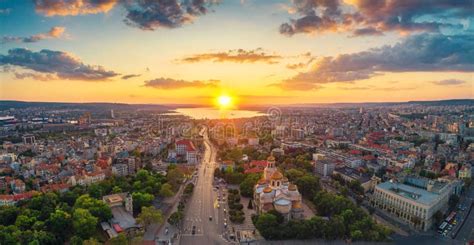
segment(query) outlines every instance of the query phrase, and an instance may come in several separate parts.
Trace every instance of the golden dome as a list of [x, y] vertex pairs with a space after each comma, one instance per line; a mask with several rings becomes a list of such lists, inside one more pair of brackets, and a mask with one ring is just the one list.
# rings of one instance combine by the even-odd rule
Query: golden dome
[[267, 161], [275, 161], [275, 157], [272, 155], [270, 155], [267, 159]]
[[282, 181], [284, 182], [288, 182], [289, 181], [287, 177], [284, 177]]
[[259, 186], [260, 185], [266, 184], [266, 180], [263, 178], [261, 178], [258, 182]]
[[274, 180], [281, 180], [283, 177], [282, 173], [279, 171], [277, 170], [272, 174], [271, 179]]
[[293, 201], [292, 208], [297, 209], [301, 209], [302, 207], [301, 208], [301, 203], [299, 201], [295, 201], [294, 203]]
[[268, 193], [272, 192], [272, 188], [268, 186], [266, 187], [265, 187], [263, 191], [264, 193]]
[[292, 184], [291, 183], [288, 187], [289, 190], [292, 191], [296, 191], [297, 189], [296, 185]]

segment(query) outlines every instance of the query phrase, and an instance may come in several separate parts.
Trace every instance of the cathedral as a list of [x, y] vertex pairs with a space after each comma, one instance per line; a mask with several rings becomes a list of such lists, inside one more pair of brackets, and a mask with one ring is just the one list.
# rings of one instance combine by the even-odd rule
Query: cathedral
[[289, 183], [288, 179], [275, 167], [275, 158], [271, 155], [267, 160], [268, 164], [264, 171], [263, 176], [254, 187], [254, 200], [257, 213], [267, 212], [274, 209], [283, 215], [286, 220], [295, 219], [303, 219], [303, 210], [301, 205], [302, 197], [298, 190], [296, 185]]

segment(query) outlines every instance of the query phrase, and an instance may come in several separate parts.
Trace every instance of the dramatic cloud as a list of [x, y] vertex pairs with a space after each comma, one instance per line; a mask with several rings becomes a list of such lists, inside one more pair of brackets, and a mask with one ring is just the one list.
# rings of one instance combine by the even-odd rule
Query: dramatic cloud
[[[448, 0], [417, 0], [405, 1], [383, 0], [367, 0], [347, 1], [352, 3], [347, 5], [341, 0], [292, 0], [292, 5], [287, 8], [289, 13], [297, 14], [299, 18], [290, 20], [280, 26], [280, 33], [290, 36], [299, 33], [309, 33], [340, 32], [349, 31], [353, 32], [353, 36], [366, 35], [380, 35], [384, 32], [389, 31], [397, 31], [401, 33], [408, 33], [416, 31], [438, 31], [442, 27], [462, 28], [462, 25], [458, 22], [462, 18], [466, 18], [472, 15], [474, 8], [472, 1], [466, 0], [460, 0], [456, 1]], [[460, 24], [452, 24], [453, 19]]]
[[463, 80], [453, 79], [445, 79], [447, 80], [434, 81], [431, 83], [438, 85], [445, 86], [449, 86], [465, 84], [467, 82]]
[[300, 73], [293, 77], [282, 82], [281, 86], [288, 88], [293, 87], [297, 89], [306, 89], [312, 86], [317, 88], [319, 84], [338, 82], [352, 82], [358, 80], [367, 79], [385, 72], [406, 72], [427, 71], [434, 72], [443, 71], [474, 72], [474, 36], [463, 35], [451, 36], [423, 34], [409, 37], [397, 44], [392, 46], [386, 46], [352, 54], [345, 54], [334, 57], [324, 57], [317, 62], [311, 71]]
[[301, 62], [292, 64], [288, 64], [285, 66], [289, 69], [294, 70], [302, 69], [308, 67], [315, 59], [315, 57], [307, 56], [308, 57], [309, 57], [308, 61], [305, 62]]
[[41, 33], [28, 37], [17, 37], [5, 36], [1, 38], [1, 43], [6, 44], [4, 43], [15, 42], [19, 43], [21, 42], [26, 43], [30, 43], [37, 42], [44, 39], [51, 39], [58, 38], [62, 37], [62, 36], [65, 31], [65, 27], [57, 26], [56, 26], [49, 29], [51, 30], [46, 33]]
[[220, 0], [34, 0], [35, 6], [37, 12], [47, 16], [85, 15], [90, 14], [106, 13], [116, 6], [119, 5], [123, 6], [126, 10], [124, 22], [129, 25], [145, 30], [154, 30], [160, 28], [176, 28], [188, 23], [192, 23], [196, 17], [207, 14], [210, 10], [209, 9], [212, 5], [217, 4]]
[[177, 80], [169, 78], [159, 78], [151, 80], [145, 81], [144, 87], [151, 87], [161, 89], [169, 90], [185, 88], [198, 88], [213, 87], [217, 87], [220, 81], [216, 80], [202, 81], [197, 81], [199, 80], [193, 81]]
[[30, 72], [21, 73], [15, 72], [14, 75], [16, 79], [23, 79], [30, 78], [36, 80], [42, 81], [46, 81], [55, 80], [59, 78], [55, 75], [48, 74], [28, 73]]
[[129, 25], [137, 27], [144, 30], [154, 30], [160, 28], [174, 28], [182, 26], [183, 24], [190, 23], [198, 16], [207, 14], [211, 5], [218, 3], [218, 0], [164, 0], [160, 1], [144, 0], [125, 0], [124, 5], [127, 10], [125, 22]]
[[125, 80], [132, 78], [139, 77], [142, 75], [140, 74], [130, 74], [126, 75], [123, 75], [121, 78]]
[[34, 0], [36, 11], [44, 15], [49, 16], [55, 16], [82, 15], [102, 13], [106, 13], [110, 10], [117, 4], [118, 0]]
[[223, 62], [249, 63], [262, 62], [269, 64], [273, 64], [278, 63], [279, 60], [282, 59], [282, 56], [274, 54], [267, 54], [261, 48], [247, 51], [242, 49], [230, 50], [226, 52], [206, 53], [198, 54], [183, 58], [180, 62], [191, 63], [200, 62], [204, 61]]
[[[112, 71], [106, 71], [103, 67], [84, 64], [81, 60], [66, 52], [47, 50], [45, 49], [38, 52], [34, 52], [27, 49], [18, 48], [9, 50], [7, 55], [0, 55], [0, 66], [15, 66], [34, 71], [44, 75], [48, 75], [55, 76], [59, 79], [94, 81], [101, 81], [119, 75], [119, 74]], [[17, 76], [17, 77], [22, 78], [29, 77], [34, 78], [34, 75], [29, 75], [28, 73]]]

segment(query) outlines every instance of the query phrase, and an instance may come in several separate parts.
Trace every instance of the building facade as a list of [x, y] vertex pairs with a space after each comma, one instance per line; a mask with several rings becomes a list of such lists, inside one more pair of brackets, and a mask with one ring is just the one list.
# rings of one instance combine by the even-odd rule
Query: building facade
[[418, 178], [413, 178], [400, 183], [394, 181], [390, 181], [382, 183], [376, 186], [372, 198], [372, 202], [376, 208], [384, 210], [416, 229], [426, 231], [431, 228], [434, 223], [434, 214], [438, 211], [444, 213], [447, 209], [450, 196], [454, 193], [456, 186], [455, 182], [429, 180]]

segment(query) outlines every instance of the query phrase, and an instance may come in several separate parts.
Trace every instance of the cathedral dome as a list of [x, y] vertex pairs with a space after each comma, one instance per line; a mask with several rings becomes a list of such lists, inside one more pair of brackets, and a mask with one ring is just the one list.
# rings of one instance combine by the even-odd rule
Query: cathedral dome
[[274, 180], [279, 180], [283, 179], [283, 176], [280, 171], [276, 170], [278, 171], [276, 171], [271, 175], [271, 179]]

